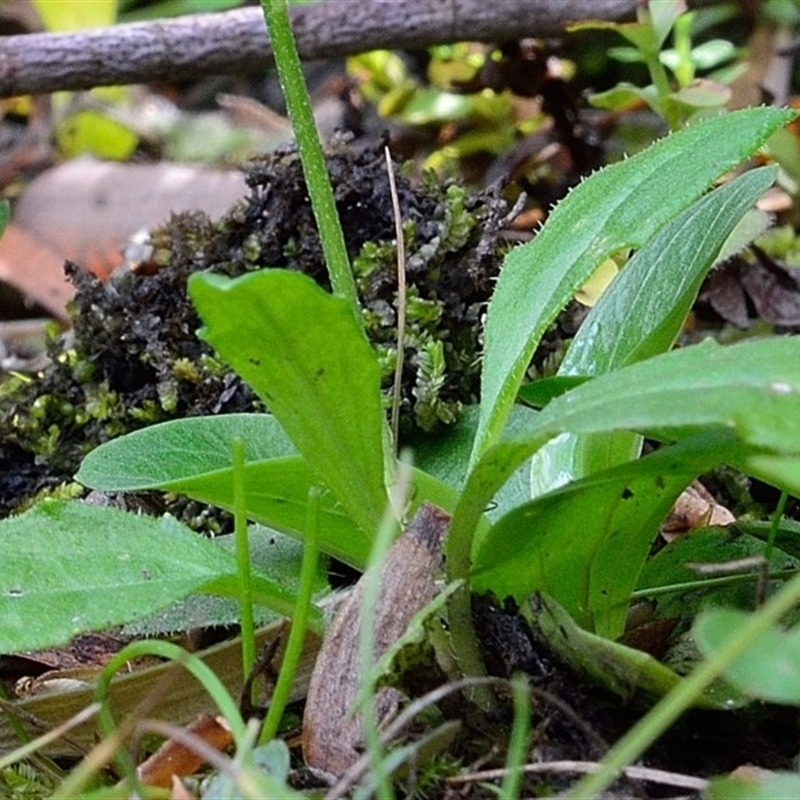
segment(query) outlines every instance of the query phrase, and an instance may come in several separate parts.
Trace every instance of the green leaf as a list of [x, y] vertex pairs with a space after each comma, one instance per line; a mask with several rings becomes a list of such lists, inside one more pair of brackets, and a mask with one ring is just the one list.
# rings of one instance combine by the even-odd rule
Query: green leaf
[[[181, 419], [150, 426], [99, 446], [84, 459], [75, 479], [92, 488], [105, 491], [140, 491], [156, 489], [184, 494], [196, 500], [228, 510], [233, 509], [232, 444], [237, 437], [245, 443], [244, 479], [248, 517], [296, 538], [302, 538], [307, 520], [309, 490], [320, 482], [303, 458], [299, 456], [275, 417], [268, 414], [232, 414]], [[329, 492], [319, 500], [319, 549], [359, 569], [366, 565], [373, 540], [356, 523], [341, 504]], [[451, 511], [457, 503], [457, 491], [442, 480], [415, 469], [412, 476], [412, 510], [425, 499]]]
[[752, 774], [746, 777], [738, 776], [730, 776], [718, 778], [711, 780], [703, 795], [706, 800], [775, 800], [779, 797], [783, 800], [797, 800], [800, 796], [800, 776], [793, 772], [775, 772], [764, 770], [759, 771], [751, 770]]
[[[199, 536], [170, 517], [158, 519], [79, 502], [44, 501], [26, 513], [0, 522], [0, 652], [13, 652], [63, 644], [76, 634], [138, 619], [158, 610], [217, 579], [236, 572], [235, 559], [211, 541]], [[277, 584], [272, 585], [272, 598], [283, 608], [289, 594]]]
[[594, 107], [609, 110], [623, 110], [636, 105], [642, 101], [652, 106], [657, 97], [652, 87], [642, 88], [622, 82], [616, 86], [603, 92], [593, 93], [589, 96], [589, 102]]
[[380, 367], [346, 300], [327, 294], [305, 275], [271, 268], [233, 280], [214, 275], [196, 274], [189, 279], [189, 292], [205, 325], [199, 332], [263, 399], [322, 484], [331, 490], [346, 511], [369, 536], [376, 528], [388, 499], [383, 477], [390, 461], [385, 449], [384, 432], [385, 426], [380, 394]]
[[697, 475], [713, 467], [737, 443], [729, 432], [722, 431], [663, 448], [648, 456], [584, 478], [516, 508], [499, 520], [480, 542], [474, 560], [473, 587], [477, 592], [492, 591], [499, 597], [514, 596], [520, 605], [536, 590], [554, 598], [578, 624], [607, 638], [615, 638], [623, 632], [629, 600], [662, 521], [680, 493]]
[[[646, 653], [612, 641], [581, 629], [552, 598], [540, 597], [531, 623], [540, 628], [549, 646], [574, 670], [626, 699], [657, 699], [667, 694], [681, 682], [681, 677]], [[698, 697], [695, 706], [702, 708], [730, 709], [746, 704], [746, 699], [725, 686], [715, 685]]]
[[180, 490], [180, 486], [188, 479], [232, 468], [232, 444], [238, 437], [244, 444], [246, 462], [260, 461], [279, 457], [296, 455], [297, 451], [274, 416], [267, 414], [240, 414], [193, 417], [165, 422], [147, 427], [102, 444], [85, 457], [75, 479], [91, 488], [104, 491], [139, 491], [149, 489]]
[[[729, 428], [748, 448], [736, 463], [752, 473], [768, 455], [755, 450], [795, 456], [800, 452], [800, 340], [792, 337], [747, 341], [724, 348], [712, 341], [662, 355], [598, 377], [560, 396], [539, 413], [526, 431], [496, 445], [485, 454], [470, 475], [453, 518], [447, 549], [462, 559], [486, 504], [520, 465], [555, 435], [566, 432], [581, 434], [626, 430], [644, 432], [666, 441], [683, 439], [714, 428]], [[797, 494], [800, 482], [778, 484]], [[782, 473], [785, 478], [800, 478], [800, 470]]]
[[[244, 477], [247, 517], [300, 539], [306, 526], [309, 490], [320, 481], [291, 443], [275, 417], [268, 414], [231, 414], [169, 421], [142, 429], [99, 446], [84, 459], [75, 479], [92, 488], [105, 491], [140, 491], [156, 489], [184, 494], [196, 500], [231, 511], [234, 504], [232, 450], [233, 441], [239, 437], [246, 447]], [[321, 550], [359, 568], [366, 564], [372, 538], [364, 532], [329, 492], [319, 502], [319, 545]]]
[[765, 167], [747, 173], [703, 197], [669, 222], [631, 258], [592, 310], [576, 335], [559, 370], [559, 376], [581, 376], [601, 374], [664, 352], [672, 347], [695, 300], [701, 284], [726, 241], [746, 212], [773, 183], [777, 175], [777, 167]]
[[[787, 631], [773, 628], [759, 636], [743, 654], [724, 673], [726, 680], [746, 694], [769, 702], [796, 705], [800, 704], [800, 626]], [[733, 638], [738, 636], [749, 615], [738, 610], [717, 608], [705, 611], [697, 619], [693, 628], [694, 638], [705, 656], [710, 657]]]
[[[748, 210], [773, 182], [777, 173], [775, 167], [766, 167], [745, 174], [702, 198], [671, 220], [634, 255], [600, 298], [578, 331], [558, 371], [558, 376], [586, 376], [603, 374], [669, 350], [678, 336], [706, 275], [718, 258], [729, 237]], [[604, 434], [559, 437], [537, 453], [532, 462], [532, 492], [535, 496], [569, 480], [574, 480], [636, 457], [640, 448], [640, 438], [626, 433]]]
[[[717, 564], [752, 559], [765, 556], [765, 541], [742, 531], [743, 526], [738, 523], [724, 528], [713, 527], [694, 530], [673, 540], [648, 559], [637, 582], [636, 597], [648, 596], [648, 589], [658, 598], [658, 618], [695, 616], [704, 607], [710, 604], [751, 611], [756, 598], [756, 581], [759, 577], [758, 567], [753, 566], [749, 573], [750, 580], [741, 580], [749, 574], [739, 570], [729, 581], [719, 574], [703, 575], [686, 564]], [[789, 534], [779, 535], [769, 560], [768, 569], [771, 574], [800, 568], [800, 561], [780, 548]], [[667, 594], [664, 590], [674, 586], [675, 591]], [[769, 529], [769, 523], [764, 523], [764, 528]], [[763, 529], [763, 536], [768, 535], [768, 531]]]
[[[259, 604], [254, 610], [256, 625], [261, 626], [276, 620], [279, 616], [292, 616], [294, 612], [303, 547], [300, 543], [264, 526], [256, 524], [248, 527], [249, 550], [253, 572], [251, 573], [254, 603]], [[123, 631], [125, 635], [139, 638], [170, 635], [198, 627], [213, 627], [238, 625], [241, 618], [241, 607], [238, 601], [239, 577], [232, 575], [205, 585], [199, 591], [208, 591], [213, 584], [216, 594], [193, 594], [168, 606], [155, 614], [125, 625]], [[264, 578], [285, 589], [289, 605], [281, 614], [273, 602], [262, 602]], [[326, 560], [320, 560], [314, 581], [314, 597], [320, 597], [330, 592], [327, 576]], [[235, 543], [233, 535], [216, 536], [213, 543], [235, 557]], [[321, 616], [314, 607], [311, 619], [321, 622]]]
[[743, 110], [694, 124], [660, 141], [641, 153], [592, 175], [557, 206], [534, 241], [512, 250], [506, 259], [487, 313], [482, 381], [481, 419], [472, 454], [472, 465], [499, 438], [536, 345], [549, 324], [601, 262], [626, 247], [640, 248], [663, 224], [698, 197], [717, 177], [747, 157], [774, 131], [795, 117], [792, 111], [761, 108]]
[[647, 15], [649, 19], [649, 25], [652, 29], [655, 37], [655, 49], [659, 50], [663, 45], [678, 18], [688, 10], [685, 0], [660, 0], [660, 2], [649, 2], [647, 8]]

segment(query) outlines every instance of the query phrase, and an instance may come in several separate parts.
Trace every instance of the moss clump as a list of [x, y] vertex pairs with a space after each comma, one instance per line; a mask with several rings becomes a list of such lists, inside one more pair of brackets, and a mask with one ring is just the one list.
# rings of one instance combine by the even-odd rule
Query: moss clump
[[[108, 283], [101, 282], [75, 265], [67, 264], [66, 271], [77, 291], [70, 311], [74, 330], [49, 342], [50, 366], [34, 380], [7, 383], [0, 397], [0, 515], [14, 509], [23, 498], [71, 478], [83, 456], [98, 444], [145, 425], [177, 417], [264, 409], [259, 400], [195, 335], [200, 322], [186, 294], [187, 278], [198, 269], [234, 276], [263, 267], [281, 267], [304, 272], [327, 288], [327, 275], [299, 159], [289, 147], [252, 165], [246, 175], [251, 194], [216, 223], [199, 213], [179, 214], [151, 233], [152, 256], [134, 269], [120, 268]], [[405, 234], [409, 295], [401, 415], [402, 435], [455, 421], [461, 404], [477, 400], [479, 374], [480, 319], [502, 256], [497, 239], [506, 204], [492, 193], [470, 197], [462, 187], [426, 178], [418, 188], [402, 173], [396, 176]], [[369, 334], [384, 367], [387, 390], [394, 372], [396, 271], [392, 206], [382, 147], [355, 149], [343, 139], [332, 144], [327, 159]]]

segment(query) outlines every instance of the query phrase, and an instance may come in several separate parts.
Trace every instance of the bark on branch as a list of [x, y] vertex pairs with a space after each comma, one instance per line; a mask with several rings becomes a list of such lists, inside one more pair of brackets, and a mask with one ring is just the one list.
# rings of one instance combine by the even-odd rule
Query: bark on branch
[[[68, 34], [31, 34], [0, 39], [0, 97], [85, 89], [97, 86], [190, 79], [209, 74], [253, 73], [272, 65], [272, 51], [260, 8], [252, 7], [223, 13], [189, 16], [172, 20], [129, 24]], [[590, 18], [616, 20], [633, 17], [636, 0], [330, 0], [291, 8], [292, 22], [301, 59], [340, 57], [376, 48], [407, 49], [457, 41], [500, 41], [531, 37], [549, 37], [561, 34], [567, 22]]]

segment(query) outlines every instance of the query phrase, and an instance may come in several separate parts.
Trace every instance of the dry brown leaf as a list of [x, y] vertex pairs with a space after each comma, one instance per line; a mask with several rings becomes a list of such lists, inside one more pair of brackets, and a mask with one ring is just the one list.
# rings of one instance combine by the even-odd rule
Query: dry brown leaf
[[12, 206], [12, 223], [0, 240], [0, 278], [32, 298], [58, 318], [65, 318], [64, 306], [74, 293], [64, 277], [63, 264], [66, 258], [105, 278], [121, 262], [120, 251], [128, 238], [142, 229], [149, 229], [167, 221], [171, 212], [201, 210], [213, 217], [222, 216], [247, 190], [242, 173], [165, 162], [154, 164], [104, 163], [81, 157], [49, 170], [33, 180]]
[[[325, 637], [309, 685], [304, 716], [302, 742], [304, 757], [308, 766], [329, 776], [341, 776], [359, 757], [363, 748], [363, 726], [360, 714], [350, 714], [361, 687], [359, 641], [364, 589], [363, 576], [342, 605]], [[413, 616], [433, 599], [435, 588], [434, 577], [442, 565], [441, 547], [450, 519], [446, 513], [427, 503], [422, 505], [402, 535], [390, 549], [381, 571], [379, 601], [373, 612], [375, 648], [375, 660], [379, 659], [405, 631]], [[379, 723], [386, 720], [396, 711], [400, 698], [398, 690], [383, 688], [375, 693], [375, 712]]]
[[661, 534], [666, 541], [673, 541], [677, 536], [700, 527], [711, 526], [726, 526], [735, 521], [734, 515], [725, 507], [721, 505], [699, 481], [694, 481], [678, 498], [668, 516], [661, 527]]
[[[205, 760], [193, 750], [178, 742], [168, 739], [148, 758], [138, 768], [138, 778], [143, 785], [166, 788], [172, 786], [174, 791], [174, 778], [192, 775], [205, 764]], [[226, 749], [232, 744], [233, 739], [231, 731], [221, 718], [205, 713], [187, 727], [186, 731], [220, 752]]]

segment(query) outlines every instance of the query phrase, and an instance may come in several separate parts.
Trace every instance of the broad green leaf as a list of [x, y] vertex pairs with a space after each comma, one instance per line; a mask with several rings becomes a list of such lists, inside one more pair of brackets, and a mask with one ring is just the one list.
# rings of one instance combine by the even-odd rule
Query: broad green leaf
[[712, 779], [702, 796], [707, 800], [775, 800], [779, 798], [783, 800], [800, 800], [800, 776], [794, 772], [776, 772], [765, 770], [757, 771], [751, 769], [751, 774], [745, 777], [741, 775], [724, 777]]
[[697, 475], [716, 465], [737, 442], [728, 431], [720, 431], [663, 448], [648, 456], [586, 477], [516, 508], [499, 520], [480, 542], [474, 559], [473, 586], [477, 592], [492, 591], [499, 597], [514, 596], [520, 604], [536, 590], [552, 597], [584, 628], [612, 640], [623, 632], [629, 600], [662, 521], [679, 494]]
[[[231, 414], [170, 421], [142, 429], [99, 446], [84, 459], [76, 479], [92, 488], [107, 491], [140, 491], [156, 489], [184, 494], [196, 500], [228, 510], [233, 509], [232, 444], [237, 437], [245, 443], [244, 477], [247, 514], [251, 519], [297, 538], [302, 538], [307, 520], [309, 490], [320, 482], [303, 458], [299, 456], [275, 417], [268, 414]], [[345, 509], [329, 492], [321, 498], [319, 510], [319, 548], [359, 569], [365, 567], [371, 548], [371, 537], [360, 528]], [[413, 470], [411, 509], [426, 499], [445, 509], [453, 510], [458, 494], [444, 482], [417, 470]]]
[[[314, 475], [300, 456], [245, 464], [244, 477], [248, 517], [297, 538], [303, 537], [307, 520], [307, 505], [310, 488], [315, 484]], [[372, 538], [358, 527], [346, 509], [328, 492], [320, 499], [319, 516], [318, 543], [320, 550], [362, 570], [366, 566], [372, 546]], [[169, 488], [201, 501], [232, 511], [233, 505], [233, 492], [231, 469], [178, 482]], [[425, 499], [446, 510], [453, 511], [457, 501], [457, 492], [443, 482], [414, 468], [412, 472], [408, 514], [412, 513]]]
[[[574, 670], [628, 700], [634, 698], [652, 701], [663, 696], [680, 684], [681, 677], [646, 653], [612, 641], [581, 629], [553, 599], [541, 596], [530, 623], [540, 628], [549, 646]], [[715, 685], [698, 697], [695, 706], [708, 709], [732, 709], [746, 704], [746, 698], [723, 685]]]
[[[725, 679], [746, 694], [769, 702], [796, 705], [800, 704], [800, 626], [785, 631], [774, 627], [757, 638], [752, 644], [724, 673]], [[744, 612], [732, 609], [715, 608], [706, 610], [697, 619], [693, 628], [693, 635], [703, 654], [708, 658], [739, 634], [749, 615]]]
[[305, 275], [271, 268], [232, 280], [209, 274], [194, 274], [189, 281], [189, 293], [205, 325], [199, 332], [263, 399], [322, 484], [326, 486], [368, 536], [376, 529], [388, 499], [383, 477], [388, 458], [384, 450], [384, 420], [380, 394], [380, 370], [377, 360], [347, 301], [327, 294]]
[[[249, 551], [251, 560], [255, 623], [260, 627], [282, 616], [291, 616], [296, 606], [296, 596], [303, 548], [302, 544], [270, 528], [256, 524], [248, 527]], [[233, 575], [203, 585], [202, 590], [208, 592], [213, 587], [215, 594], [193, 594], [168, 606], [155, 614], [125, 625], [123, 631], [125, 635], [139, 638], [169, 635], [199, 627], [238, 626], [241, 616], [241, 607], [238, 601], [239, 578]], [[261, 603], [262, 582], [266, 578], [285, 589], [291, 605], [281, 613], [272, 602]], [[320, 558], [314, 581], [314, 595], [319, 598], [330, 592], [327, 576], [327, 562]], [[215, 536], [214, 543], [230, 554], [234, 554], [235, 543], [233, 535]], [[322, 621], [315, 608], [311, 615]]]
[[597, 375], [646, 359], [670, 349], [679, 333], [708, 271], [715, 262], [726, 241], [746, 212], [773, 183], [777, 175], [777, 167], [766, 167], [748, 172], [705, 196], [670, 221], [631, 258], [580, 327], [557, 374], [567, 376]]
[[[695, 300], [701, 284], [734, 230], [749, 209], [774, 181], [777, 171], [775, 167], [765, 167], [745, 174], [702, 198], [671, 220], [632, 257], [592, 310], [578, 331], [558, 371], [558, 376], [587, 376], [605, 373], [664, 352], [672, 347]], [[534, 497], [568, 480], [574, 480], [636, 457], [640, 448], [640, 437], [626, 433], [560, 437], [547, 444], [532, 460], [532, 486]]]
[[[232, 445], [237, 437], [245, 444], [244, 482], [248, 517], [297, 538], [302, 538], [307, 519], [309, 490], [320, 482], [303, 458], [299, 456], [275, 417], [268, 414], [233, 414], [175, 420], [147, 427], [99, 446], [84, 459], [75, 479], [92, 488], [107, 491], [139, 491], [156, 489], [184, 494], [196, 500], [233, 511]], [[321, 550], [357, 567], [364, 567], [372, 541], [329, 492], [319, 502], [319, 545]]]
[[[243, 475], [247, 514], [250, 519], [272, 527], [296, 538], [303, 538], [308, 519], [308, 499], [311, 488], [319, 483], [305, 459], [298, 455], [245, 464]], [[359, 568], [363, 567], [369, 554], [372, 540], [369, 534], [357, 525], [350, 514], [329, 491], [320, 498], [319, 513], [318, 543], [320, 550]], [[232, 511], [234, 502], [232, 469], [225, 469], [176, 482], [167, 487], [199, 501]]]
[[[750, 449], [794, 456], [800, 454], [800, 341], [795, 336], [746, 341], [725, 348], [709, 340], [703, 344], [667, 353], [595, 378], [552, 401], [525, 431], [490, 448], [470, 475], [455, 514], [447, 547], [456, 549], [456, 558], [463, 558], [484, 507], [515, 470], [550, 439], [565, 431], [579, 434], [629, 430], [646, 433], [667, 441], [685, 438], [713, 428], [729, 428]], [[748, 454], [736, 461], [750, 471], [759, 463]], [[800, 490], [800, 482], [778, 484], [796, 493]], [[784, 473], [786, 479], [798, 475]]]
[[232, 468], [232, 448], [234, 440], [238, 438], [244, 442], [246, 463], [297, 454], [296, 450], [274, 416], [267, 414], [241, 414], [193, 417], [161, 423], [147, 427], [102, 444], [85, 457], [75, 479], [91, 488], [106, 491], [138, 491], [148, 489], [176, 489], [188, 479]]
[[506, 258], [487, 315], [482, 380], [481, 419], [471, 459], [473, 466], [487, 449], [499, 439], [525, 371], [541, 335], [572, 296], [602, 262], [624, 248], [639, 248], [668, 220], [692, 202], [719, 176], [751, 154], [771, 133], [795, 117], [792, 111], [758, 108], [739, 111], [694, 124], [658, 142], [641, 153], [592, 175], [554, 209], [545, 225], [532, 242], [512, 250]]
[[[79, 502], [43, 501], [25, 514], [0, 521], [0, 652], [13, 652], [63, 644], [78, 633], [131, 621], [153, 613], [213, 581], [236, 572], [235, 558], [209, 540], [202, 538], [170, 517], [158, 519]], [[291, 594], [277, 584], [271, 584], [271, 597], [281, 609], [291, 605]]]

